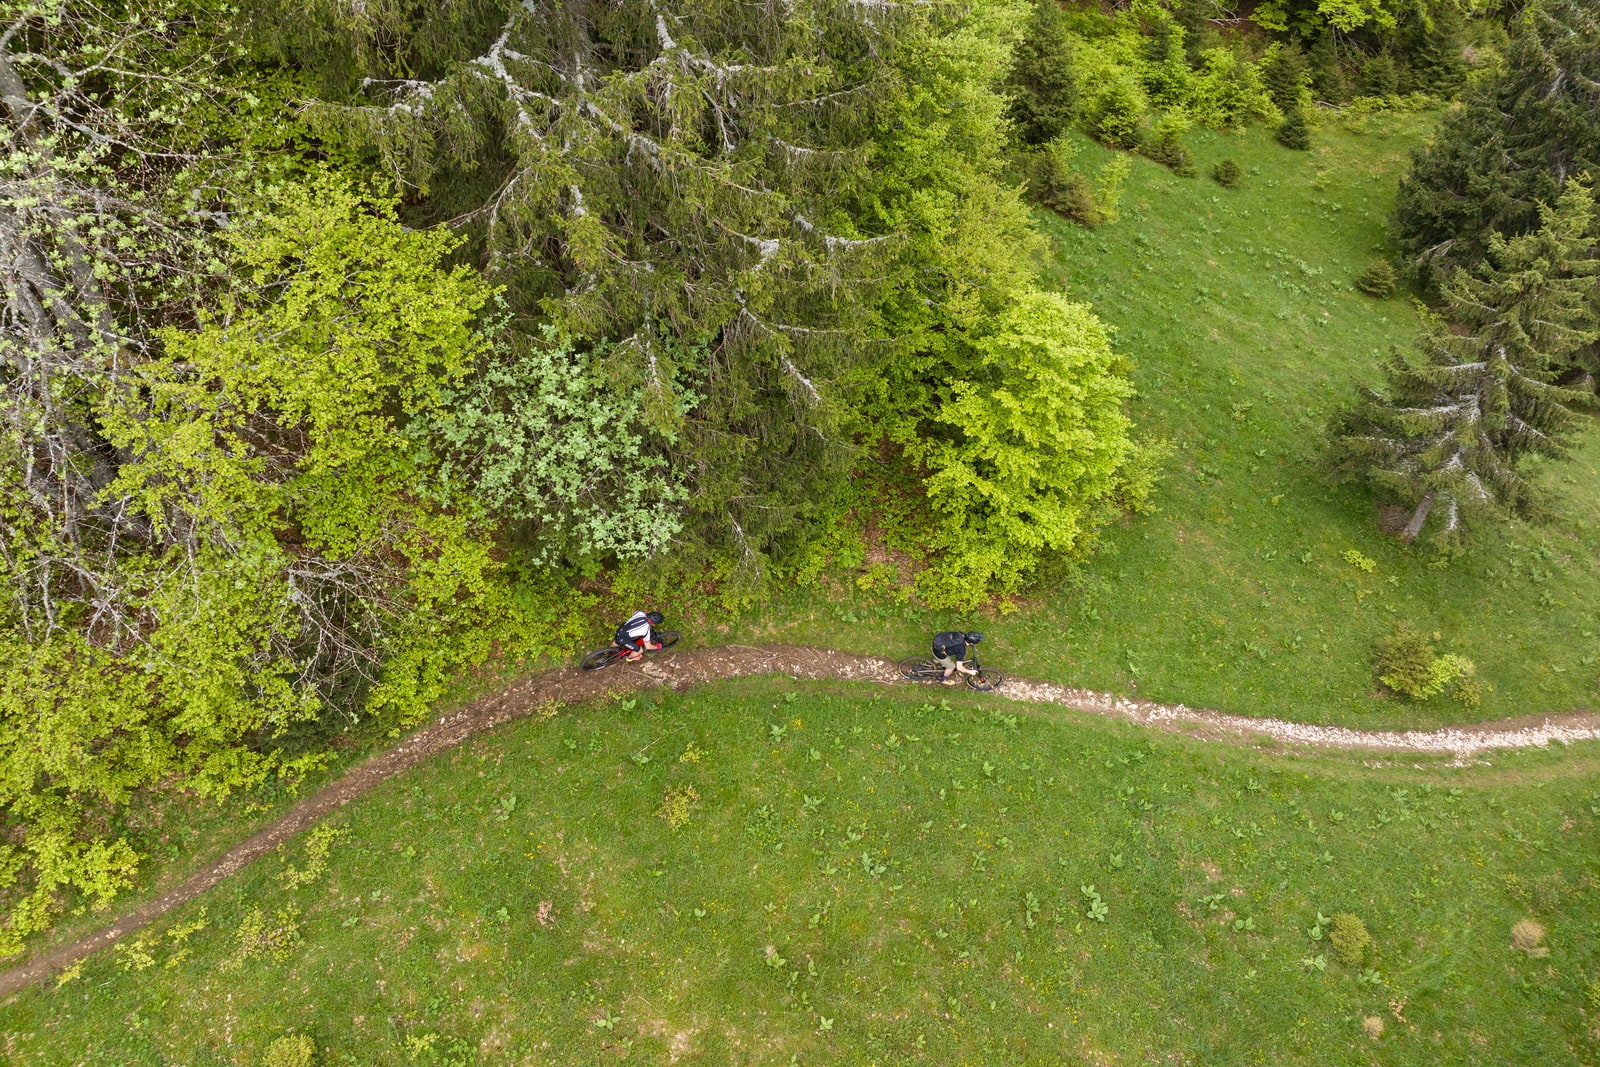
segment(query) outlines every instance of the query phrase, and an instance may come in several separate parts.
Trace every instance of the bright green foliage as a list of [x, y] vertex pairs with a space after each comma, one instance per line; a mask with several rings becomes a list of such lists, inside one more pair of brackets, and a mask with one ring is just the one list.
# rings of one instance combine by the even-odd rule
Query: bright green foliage
[[469, 484], [474, 501], [509, 523], [533, 561], [544, 564], [634, 558], [662, 551], [681, 527], [680, 507], [686, 495], [660, 448], [646, 446], [659, 425], [666, 446], [672, 443], [686, 411], [698, 398], [676, 385], [677, 368], [705, 357], [668, 342], [656, 356], [656, 389], [647, 381], [619, 386], [600, 377], [599, 368], [609, 364], [612, 346], [601, 344], [591, 353], [551, 334], [539, 342], [501, 331], [491, 356], [479, 372], [443, 394], [439, 405], [417, 433], [443, 456], [439, 473], [447, 485], [459, 478]]
[[1331, 917], [1329, 938], [1334, 959], [1343, 965], [1353, 967], [1361, 964], [1373, 942], [1362, 920], [1350, 912], [1338, 912]]
[[1152, 107], [1183, 113], [1193, 123], [1215, 128], [1239, 128], [1253, 121], [1277, 118], [1277, 112], [1257, 64], [1234, 50], [1220, 46], [1203, 48], [1191, 68], [1184, 46], [1187, 30], [1162, 8], [1139, 8], [1152, 27], [1152, 36], [1142, 36], [1137, 18], [1115, 19], [1108, 35], [1076, 38], [1072, 55], [1080, 70], [1081, 100], [1080, 115], [1082, 127], [1099, 141], [1118, 147], [1134, 147], [1146, 112]]
[[1475, 275], [1461, 270], [1444, 289], [1451, 325], [1434, 328], [1420, 343], [1422, 359], [1412, 364], [1397, 354], [1389, 366], [1386, 392], [1366, 391], [1358, 405], [1335, 419], [1333, 450], [1337, 470], [1365, 478], [1415, 509], [1404, 536], [1415, 539], [1435, 502], [1447, 505], [1442, 535], [1455, 535], [1466, 514], [1528, 511], [1539, 503], [1540, 494], [1517, 468], [1526, 455], [1564, 456], [1576, 421], [1570, 406], [1584, 401], [1586, 394], [1554, 383], [1574, 353], [1595, 340], [1595, 323], [1590, 298], [1600, 267], [1588, 242], [1594, 211], [1590, 190], [1573, 181], [1555, 208], [1543, 210], [1541, 231], [1509, 241], [1491, 233], [1488, 260]]
[[99, 410], [101, 431], [126, 457], [108, 491], [149, 522], [158, 551], [129, 551], [114, 561], [125, 613], [33, 643], [7, 630], [0, 683], [0, 802], [28, 828], [6, 854], [7, 879], [31, 867], [31, 894], [12, 907], [0, 952], [15, 953], [22, 937], [44, 925], [67, 885], [102, 903], [128, 882], [135, 858], [125, 843], [86, 830], [90, 806], [122, 804], [132, 791], [161, 784], [217, 798], [275, 775], [294, 778], [319, 761], [315, 752], [289, 759], [251, 745], [343, 704], [358, 715], [362, 699], [403, 719], [438, 692], [460, 665], [486, 653], [489, 635], [474, 616], [491, 608], [507, 623], [517, 618], [470, 503], [460, 497], [430, 504], [415, 492], [424, 457], [399, 429], [401, 418], [422, 419], [442, 401], [441, 385], [465, 372], [483, 345], [472, 323], [490, 290], [467, 268], [439, 268], [454, 241], [441, 232], [404, 232], [388, 205], [331, 180], [277, 191], [275, 213], [240, 222], [228, 235], [239, 292], [196, 330], [165, 332], [166, 360], [136, 368], [138, 384]]
[[1017, 45], [1007, 88], [1012, 97], [1010, 114], [1024, 143], [1035, 145], [1043, 144], [1057, 137], [1070, 127], [1076, 106], [1078, 89], [1072, 61], [1072, 47], [1063, 12], [1056, 0], [1036, 0], [1022, 39]]
[[1082, 555], [1098, 526], [1123, 505], [1139, 502], [1124, 498], [1126, 469], [1137, 453], [1123, 405], [1131, 393], [1103, 327], [1087, 308], [1050, 293], [1032, 292], [1019, 297], [973, 345], [978, 362], [992, 377], [953, 381], [923, 440], [907, 443], [907, 451], [928, 467], [927, 497], [940, 518], [932, 539], [943, 554], [918, 582], [930, 604], [970, 606], [996, 594], [1010, 593], [1043, 556]]
[[1152, 130], [1148, 143], [1144, 149], [1145, 154], [1154, 161], [1166, 166], [1179, 176], [1192, 178], [1197, 172], [1191, 155], [1181, 142], [1182, 135], [1188, 128], [1188, 122], [1181, 113], [1170, 113], [1161, 117]]
[[316, 1045], [310, 1035], [302, 1033], [286, 1035], [275, 1040], [268, 1047], [262, 1067], [312, 1067], [316, 1054]]
[[1462, 107], [1446, 113], [1432, 144], [1414, 153], [1411, 171], [1401, 181], [1395, 210], [1397, 235], [1404, 249], [1441, 282], [1457, 267], [1476, 265], [1488, 252], [1490, 234], [1524, 235], [1539, 225], [1539, 203], [1553, 204], [1567, 181], [1588, 171], [1600, 174], [1600, 12], [1582, 0], [1539, 0], [1511, 21], [1512, 43], [1499, 72], [1470, 90]]
[[1113, 76], [1108, 80], [1098, 83], [1086, 96], [1083, 107], [1084, 128], [1094, 137], [1109, 146], [1127, 149], [1137, 148], [1142, 139], [1147, 107], [1138, 87], [1130, 78]]

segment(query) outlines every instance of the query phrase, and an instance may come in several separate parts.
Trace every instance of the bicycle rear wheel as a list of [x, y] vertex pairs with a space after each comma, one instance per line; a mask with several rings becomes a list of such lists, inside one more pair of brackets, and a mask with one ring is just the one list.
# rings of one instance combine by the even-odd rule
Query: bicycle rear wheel
[[589, 652], [581, 662], [581, 669], [585, 671], [592, 671], [607, 667], [618, 661], [622, 655], [622, 649], [614, 645]]
[[926, 657], [910, 657], [898, 663], [898, 669], [902, 677], [915, 681], [930, 681], [942, 679], [943, 675], [942, 669], [930, 659]]
[[663, 651], [675, 645], [681, 638], [681, 633], [674, 631], [658, 631], [654, 633], [655, 639], [661, 644], [661, 648], [646, 650], [650, 652]]
[[998, 671], [987, 668], [980, 668], [975, 674], [967, 676], [967, 684], [973, 690], [983, 692], [989, 692], [998, 688], [1003, 683], [1003, 675]]

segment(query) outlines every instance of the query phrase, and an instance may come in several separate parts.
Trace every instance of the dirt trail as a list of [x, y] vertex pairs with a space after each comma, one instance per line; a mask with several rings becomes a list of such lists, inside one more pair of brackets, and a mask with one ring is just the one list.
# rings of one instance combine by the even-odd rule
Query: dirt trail
[[[887, 659], [790, 645], [728, 646], [679, 653], [587, 674], [569, 666], [540, 674], [428, 723], [401, 743], [356, 766], [229, 851], [215, 863], [93, 935], [49, 951], [29, 962], [0, 973], [0, 997], [7, 997], [135, 931], [205, 891], [383, 781], [488, 729], [527, 715], [552, 702], [565, 705], [662, 685], [677, 689], [716, 680], [780, 673], [797, 678], [901, 683], [893, 664]], [[1428, 731], [1367, 731], [1256, 718], [1126, 698], [1095, 691], [1013, 677], [992, 698], [1062, 707], [1211, 741], [1248, 745], [1269, 739], [1288, 746], [1409, 753], [1452, 754], [1461, 765], [1483, 751], [1600, 739], [1600, 714], [1590, 712], [1553, 716], [1537, 716]]]

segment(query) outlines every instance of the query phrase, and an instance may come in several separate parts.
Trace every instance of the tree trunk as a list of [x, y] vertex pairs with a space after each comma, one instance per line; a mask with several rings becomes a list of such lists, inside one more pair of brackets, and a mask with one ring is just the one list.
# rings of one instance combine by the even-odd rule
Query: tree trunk
[[1407, 543], [1414, 542], [1427, 518], [1435, 497], [1435, 491], [1431, 489], [1425, 493], [1416, 510], [1401, 533], [1401, 539]]

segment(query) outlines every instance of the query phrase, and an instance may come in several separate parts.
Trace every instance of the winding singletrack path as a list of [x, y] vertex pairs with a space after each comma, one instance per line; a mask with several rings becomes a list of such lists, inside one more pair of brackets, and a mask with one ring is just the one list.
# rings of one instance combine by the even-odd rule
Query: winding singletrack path
[[[0, 997], [7, 997], [110, 945], [198, 895], [389, 778], [480, 733], [545, 708], [661, 686], [677, 689], [722, 679], [783, 673], [798, 679], [902, 683], [894, 664], [882, 658], [791, 645], [725, 646], [676, 653], [590, 674], [569, 666], [538, 674], [432, 721], [395, 746], [359, 764], [233, 848], [213, 864], [96, 933], [0, 973]], [[1251, 746], [1269, 740], [1292, 747], [1410, 753], [1452, 754], [1460, 766], [1484, 751], [1600, 739], [1600, 714], [1589, 712], [1552, 716], [1537, 716], [1428, 731], [1367, 731], [1258, 718], [1125, 698], [1106, 693], [1010, 677], [994, 698], [1056, 706], [1202, 739]]]

